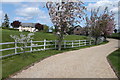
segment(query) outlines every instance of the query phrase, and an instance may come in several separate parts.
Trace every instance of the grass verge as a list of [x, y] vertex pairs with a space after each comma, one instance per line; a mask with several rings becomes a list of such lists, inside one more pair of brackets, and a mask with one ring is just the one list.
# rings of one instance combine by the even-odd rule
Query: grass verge
[[107, 56], [108, 61], [115, 72], [119, 79], [120, 79], [120, 59], [119, 61], [120, 57], [120, 47], [119, 49], [115, 51], [109, 55], [108, 54], [108, 58]]

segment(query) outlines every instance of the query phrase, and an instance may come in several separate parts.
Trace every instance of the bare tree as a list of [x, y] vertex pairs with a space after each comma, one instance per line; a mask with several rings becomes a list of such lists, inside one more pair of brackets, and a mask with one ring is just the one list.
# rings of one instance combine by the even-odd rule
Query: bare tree
[[83, 2], [79, 1], [75, 2], [71, 2], [68, 0], [64, 0], [63, 2], [63, 0], [60, 2], [47, 2], [46, 5], [47, 9], [48, 9], [51, 20], [55, 27], [55, 31], [57, 35], [58, 39], [58, 50], [61, 50], [62, 41], [64, 37], [64, 36], [69, 28], [69, 27], [74, 25], [75, 24], [80, 23], [83, 15], [85, 14], [84, 11], [85, 9], [86, 11], [86, 9]]

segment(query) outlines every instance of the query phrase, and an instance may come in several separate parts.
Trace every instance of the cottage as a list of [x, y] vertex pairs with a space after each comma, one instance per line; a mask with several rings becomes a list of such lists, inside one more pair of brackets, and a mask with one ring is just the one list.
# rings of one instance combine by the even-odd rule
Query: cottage
[[77, 35], [81, 35], [83, 31], [81, 26], [77, 25], [79, 26], [74, 27], [73, 34]]
[[35, 28], [36, 23], [21, 23], [21, 27], [20, 25], [19, 30], [20, 32], [25, 31], [35, 32], [39, 30]]

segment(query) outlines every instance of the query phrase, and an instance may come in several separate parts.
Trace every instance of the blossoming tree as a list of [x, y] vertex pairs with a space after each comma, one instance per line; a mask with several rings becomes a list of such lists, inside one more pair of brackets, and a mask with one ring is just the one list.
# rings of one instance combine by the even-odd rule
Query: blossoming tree
[[89, 29], [89, 34], [93, 37], [95, 38], [95, 44], [97, 44], [97, 41], [100, 36], [104, 36], [105, 40], [106, 40], [107, 35], [109, 35], [113, 32], [115, 24], [114, 21], [114, 14], [113, 13], [108, 11], [108, 7], [107, 6], [104, 10], [104, 12], [99, 15], [98, 16], [99, 12], [99, 8], [96, 10], [97, 9], [91, 10], [91, 14], [90, 18], [86, 17], [86, 22], [87, 26], [91, 27]]
[[55, 31], [58, 38], [58, 50], [61, 50], [62, 46], [62, 41], [64, 37], [64, 36], [68, 30], [70, 26], [74, 26], [73, 25], [81, 22], [82, 18], [82, 17], [85, 13], [84, 14], [84, 10], [86, 10], [86, 9], [83, 2], [79, 1], [76, 0], [76, 2], [72, 2], [69, 0], [64, 0], [63, 2], [63, 0], [60, 2], [47, 2], [46, 5], [47, 9], [48, 9], [51, 20], [55, 27]]
[[[30, 33], [26, 35], [25, 34], [15, 35], [10, 35], [10, 37], [14, 39], [15, 43], [19, 43], [19, 48], [20, 46], [21, 52], [22, 50], [24, 54], [25, 52], [26, 47], [27, 49], [28, 43], [31, 43], [29, 42], [33, 39], [32, 35], [33, 37], [34, 33]], [[25, 54], [25, 56], [26, 56], [26, 55]]]
[[100, 24], [102, 29], [102, 35], [103, 35], [105, 39], [105, 41], [107, 36], [112, 34], [114, 30], [115, 26], [114, 15], [114, 13], [108, 11], [108, 7], [106, 7], [104, 11], [103, 15], [101, 15], [101, 19], [100, 22], [101, 20]]

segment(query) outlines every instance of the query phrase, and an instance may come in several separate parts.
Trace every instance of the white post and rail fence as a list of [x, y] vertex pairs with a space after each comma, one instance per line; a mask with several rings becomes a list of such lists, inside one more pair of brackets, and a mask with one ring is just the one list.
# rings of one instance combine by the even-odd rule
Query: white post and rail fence
[[[42, 41], [31, 41], [33, 40], [30, 41], [28, 46], [24, 47], [27, 48], [28, 48], [30, 49], [24, 52], [27, 52], [42, 51], [42, 50], [57, 49], [58, 48], [57, 45], [57, 40], [46, 40], [46, 39]], [[17, 50], [21, 48], [18, 44], [20, 43], [16, 42], [7, 42], [5, 43], [0, 43], [1, 46], [5, 45], [9, 45], [11, 44], [14, 46], [12, 48], [8, 48], [0, 49], [0, 52], [2, 52], [2, 56], [0, 56], [0, 58], [2, 58], [14, 55], [18, 54], [23, 53], [22, 49], [21, 51]], [[91, 41], [87, 40], [63, 40], [62, 48], [71, 48], [85, 46], [93, 45], [94, 44], [94, 40], [89, 40]], [[7, 53], [9, 49], [10, 50], [14, 51], [14, 52], [10, 54], [6, 54], [4, 51], [7, 51]], [[5, 53], [6, 55], [3, 54]], [[36, 43], [38, 44], [35, 44]]]

